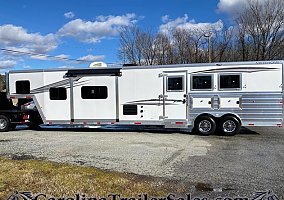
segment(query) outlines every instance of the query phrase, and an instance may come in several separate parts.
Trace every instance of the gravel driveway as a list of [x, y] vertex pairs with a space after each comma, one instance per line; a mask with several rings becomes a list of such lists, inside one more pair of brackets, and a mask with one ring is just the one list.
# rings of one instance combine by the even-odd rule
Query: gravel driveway
[[200, 136], [184, 132], [159, 131], [155, 130], [134, 132], [133, 130], [125, 129], [116, 130], [96, 129], [44, 129], [36, 131], [21, 129], [12, 132], [0, 133], [0, 154], [17, 159], [24, 159], [28, 158], [45, 159], [57, 162], [65, 162], [91, 166], [103, 169], [121, 172], [125, 172], [156, 177], [160, 177], [175, 181], [192, 183], [203, 187], [200, 194], [212, 196], [225, 195], [232, 195], [251, 196], [254, 192], [271, 190], [281, 198], [284, 193], [284, 132], [282, 128], [256, 128], [252, 130], [242, 129], [240, 134], [233, 137], [227, 137], [214, 135], [207, 137]]

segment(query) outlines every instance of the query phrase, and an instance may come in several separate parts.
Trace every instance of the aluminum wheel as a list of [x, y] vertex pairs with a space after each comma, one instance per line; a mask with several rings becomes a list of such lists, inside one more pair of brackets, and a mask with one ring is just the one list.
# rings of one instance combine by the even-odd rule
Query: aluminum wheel
[[223, 131], [226, 133], [231, 133], [235, 131], [237, 127], [236, 123], [232, 120], [228, 120], [224, 122], [223, 125]]
[[205, 133], [209, 132], [212, 128], [211, 123], [209, 120], [203, 120], [199, 122], [199, 127], [198, 128], [200, 132]]
[[5, 129], [6, 128], [8, 123], [7, 122], [5, 119], [0, 119], [0, 129]]

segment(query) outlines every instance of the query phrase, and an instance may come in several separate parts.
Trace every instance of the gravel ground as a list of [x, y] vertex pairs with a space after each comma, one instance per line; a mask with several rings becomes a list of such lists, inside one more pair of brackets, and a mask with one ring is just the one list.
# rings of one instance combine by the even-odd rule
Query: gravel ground
[[19, 128], [15, 131], [0, 134], [0, 155], [10, 157], [14, 159], [26, 159], [30, 158], [41, 159], [46, 159], [51, 161], [72, 163], [83, 165], [94, 166], [101, 169], [122, 172], [132, 173], [165, 179], [176, 184], [186, 184], [190, 193], [202, 197], [216, 197], [221, 196], [238, 197], [236, 196], [250, 197], [257, 191], [265, 191], [272, 190], [280, 199], [284, 198], [284, 128], [266, 128], [242, 129], [241, 133], [233, 137], [227, 137], [215, 135], [204, 137], [185, 132], [154, 130], [142, 130], [135, 132], [129, 128], [115, 129], [61, 129], [55, 128], [51, 129], [45, 128], [38, 131], [33, 131]]

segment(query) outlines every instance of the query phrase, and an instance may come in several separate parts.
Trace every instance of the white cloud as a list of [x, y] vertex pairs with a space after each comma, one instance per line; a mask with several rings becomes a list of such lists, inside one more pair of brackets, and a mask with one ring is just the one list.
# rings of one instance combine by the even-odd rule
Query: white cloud
[[74, 66], [64, 66], [66, 65], [62, 66], [56, 67], [62, 69], [74, 68]]
[[220, 12], [226, 13], [233, 17], [243, 11], [248, 5], [250, 1], [256, 1], [260, 4], [262, 4], [271, 0], [219, 0], [219, 2], [217, 6], [217, 11]]
[[220, 0], [217, 6], [218, 7], [218, 11], [221, 12], [227, 13], [230, 14], [235, 14], [237, 13], [244, 8], [247, 4], [247, 0]]
[[27, 30], [22, 27], [18, 26], [15, 26], [11, 24], [6, 24], [8, 25], [4, 25], [0, 26], [0, 45], [1, 45], [18, 48], [23, 48], [29, 51], [36, 53], [45, 53], [50, 51], [56, 49], [58, 45], [58, 41], [55, 35], [53, 34], [42, 35], [39, 33], [28, 33]]
[[21, 68], [26, 69], [31, 69], [32, 67], [28, 65], [25, 65]]
[[81, 19], [76, 19], [69, 22], [62, 27], [58, 32], [59, 36], [71, 37], [75, 38], [82, 42], [90, 43], [94, 43], [98, 42], [102, 39], [118, 35], [119, 31], [119, 29], [123, 26], [128, 26], [134, 23], [136, 23], [136, 15], [132, 13], [120, 16], [98, 16], [95, 21], [85, 21]]
[[56, 55], [54, 59], [57, 60], [55, 59], [64, 60], [68, 60], [70, 56], [65, 54], [59, 54], [61, 55]]
[[78, 60], [91, 61], [91, 62], [96, 61], [100, 61], [104, 60], [105, 56], [103, 55], [92, 55], [91, 54], [78, 58]]
[[30, 56], [31, 59], [40, 60], [48, 60], [49, 59], [46, 55], [42, 55], [38, 54], [40, 55], [34, 55]]
[[169, 20], [169, 15], [165, 15], [161, 17], [161, 19], [163, 23], [167, 23]]
[[0, 69], [5, 69], [14, 67], [17, 63], [15, 60], [0, 60]]
[[66, 12], [68, 13], [64, 13], [65, 18], [70, 19], [74, 18], [75, 16], [76, 15], [72, 12]]
[[217, 31], [221, 30], [223, 28], [223, 24], [222, 20], [212, 23], [196, 23], [195, 20], [189, 20], [188, 16], [186, 14], [182, 17], [179, 17], [173, 20], [169, 19], [168, 15], [167, 17], [167, 21], [160, 25], [159, 30], [161, 32], [167, 34], [171, 31], [177, 29], [183, 29], [191, 31], [200, 32], [207, 32], [216, 30]]

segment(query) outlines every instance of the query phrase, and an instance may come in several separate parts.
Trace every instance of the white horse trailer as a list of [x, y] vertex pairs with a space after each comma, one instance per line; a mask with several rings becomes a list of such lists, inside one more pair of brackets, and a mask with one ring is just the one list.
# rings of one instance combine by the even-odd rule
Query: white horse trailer
[[29, 98], [34, 101], [44, 124], [55, 124], [98, 125], [117, 124], [140, 125], [161, 125], [167, 128], [193, 128], [201, 134], [208, 135], [218, 130], [228, 135], [233, 135], [237, 133], [241, 126], [282, 126], [283, 118], [283, 61], [269, 61], [267, 62], [250, 62], [197, 64], [150, 66], [116, 67], [109, 67], [78, 69], [51, 69], [16, 71], [10, 71], [7, 75], [7, 89], [9, 98]]

